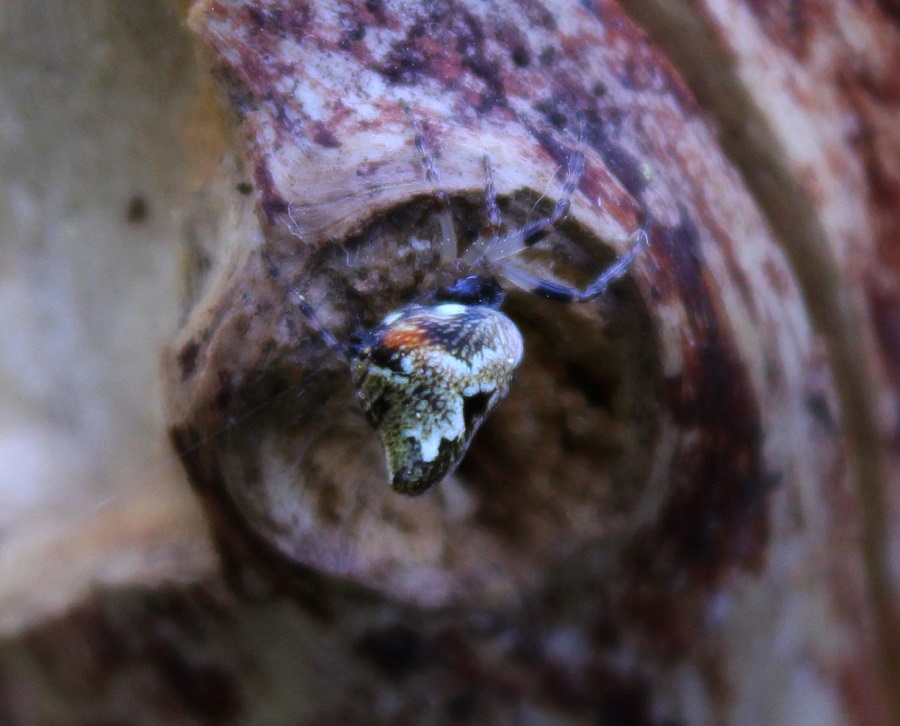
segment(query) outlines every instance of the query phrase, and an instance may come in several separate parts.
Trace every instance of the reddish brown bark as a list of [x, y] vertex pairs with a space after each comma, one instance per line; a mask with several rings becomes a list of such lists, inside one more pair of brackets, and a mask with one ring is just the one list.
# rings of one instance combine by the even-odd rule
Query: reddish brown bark
[[[896, 16], [876, 5], [627, 2], [663, 50], [613, 2], [570, 2], [308, 3], [208, 0], [194, 5], [190, 20], [235, 126], [234, 149], [211, 177], [188, 232], [192, 260], [186, 319], [164, 358], [170, 430], [225, 565], [190, 587], [104, 592], [10, 644], [3, 665], [8, 683], [37, 662], [46, 690], [78, 660], [97, 665], [66, 697], [83, 712], [128, 718], [120, 700], [85, 693], [93, 682], [140, 690], [140, 682], [103, 671], [104, 662], [148, 668], [159, 699], [141, 707], [158, 718], [253, 719], [268, 711], [311, 722], [505, 722], [531, 718], [632, 723], [890, 723], [897, 694], [900, 408], [897, 229], [900, 162]], [[488, 154], [506, 223], [519, 224], [559, 197], [555, 174], [581, 142], [588, 162], [567, 222], [537, 247], [530, 269], [582, 285], [626, 248], [629, 234], [642, 226], [652, 239], [626, 280], [598, 304], [564, 308], [514, 291], [506, 309], [526, 335], [526, 360], [509, 397], [486, 423], [456, 475], [432, 495], [412, 500], [389, 491], [377, 439], [359, 413], [346, 368], [295, 304], [299, 290], [340, 340], [438, 284], [430, 243], [438, 234], [431, 187], [424, 178], [409, 115], [422, 124], [460, 229], [477, 229]], [[84, 635], [81, 649], [54, 649], [70, 632]], [[7, 687], [10, 713], [29, 713]]]

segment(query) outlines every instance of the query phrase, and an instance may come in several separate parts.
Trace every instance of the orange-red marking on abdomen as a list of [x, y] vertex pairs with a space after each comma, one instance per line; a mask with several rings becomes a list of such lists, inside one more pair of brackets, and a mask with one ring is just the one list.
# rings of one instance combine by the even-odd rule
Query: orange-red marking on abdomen
[[393, 328], [386, 333], [382, 340], [384, 346], [395, 350], [404, 348], [409, 349], [413, 349], [421, 347], [428, 343], [428, 336], [427, 331], [424, 327], [414, 324], [407, 323]]

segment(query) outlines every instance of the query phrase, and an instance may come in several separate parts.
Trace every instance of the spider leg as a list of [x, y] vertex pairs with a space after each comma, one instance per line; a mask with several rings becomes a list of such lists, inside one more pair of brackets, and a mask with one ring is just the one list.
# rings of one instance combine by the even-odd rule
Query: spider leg
[[502, 216], [496, 200], [496, 188], [494, 183], [492, 167], [488, 156], [484, 155], [482, 159], [485, 173], [485, 224], [478, 238], [473, 242], [462, 256], [465, 261], [472, 263], [484, 256], [486, 250], [496, 238], [502, 224]]
[[409, 108], [405, 104], [403, 107], [407, 114], [414, 131], [414, 141], [420, 156], [426, 179], [431, 186], [438, 203], [438, 219], [441, 229], [441, 243], [440, 252], [441, 260], [445, 263], [451, 263], [456, 261], [458, 254], [458, 246], [449, 199], [440, 182], [440, 178], [432, 151], [428, 147], [421, 127]]
[[485, 178], [485, 210], [487, 218], [487, 223], [484, 232], [488, 233], [489, 237], [494, 237], [500, 229], [502, 224], [502, 219], [501, 212], [497, 204], [496, 194], [496, 190], [493, 177], [493, 172], [490, 160], [488, 156], [484, 155], [482, 160], [484, 168]]
[[645, 230], [640, 229], [631, 236], [631, 249], [609, 267], [593, 282], [585, 290], [542, 279], [508, 261], [500, 263], [498, 271], [506, 280], [523, 289], [547, 300], [566, 303], [576, 302], [580, 303], [592, 300], [603, 294], [611, 283], [624, 276], [634, 260], [643, 248], [649, 244], [649, 238]]
[[580, 150], [572, 153], [568, 160], [566, 174], [562, 189], [562, 193], [550, 215], [534, 221], [515, 231], [491, 241], [484, 252], [485, 259], [490, 262], [496, 262], [504, 258], [517, 253], [535, 243], [567, 216], [574, 191], [584, 175], [585, 167], [585, 156]]
[[262, 252], [262, 258], [270, 278], [274, 283], [283, 289], [288, 300], [292, 301], [306, 318], [315, 333], [320, 336], [329, 348], [343, 357], [349, 359], [349, 348], [340, 342], [321, 320], [313, 307], [302, 293], [295, 288], [284, 286], [281, 280], [274, 263], [266, 252]]

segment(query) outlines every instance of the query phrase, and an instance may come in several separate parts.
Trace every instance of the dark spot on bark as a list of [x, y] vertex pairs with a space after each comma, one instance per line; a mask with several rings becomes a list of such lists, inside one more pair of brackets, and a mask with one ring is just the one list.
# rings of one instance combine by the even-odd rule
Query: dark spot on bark
[[526, 22], [533, 26], [539, 26], [551, 31], [555, 31], [557, 27], [555, 18], [551, 11], [539, 0], [519, 0], [518, 5]]
[[254, 170], [254, 177], [260, 198], [259, 205], [268, 223], [273, 224], [278, 216], [286, 214], [289, 208], [288, 204], [280, 195], [275, 192], [275, 185], [268, 166], [259, 163]]
[[479, 690], [474, 687], [469, 687], [451, 698], [446, 705], [446, 715], [452, 720], [462, 722], [471, 722], [477, 713], [479, 702]]
[[381, 72], [391, 84], [411, 84], [415, 82], [418, 75], [425, 67], [425, 59], [413, 49], [405, 46], [399, 46], [388, 56], [387, 61], [381, 68]]
[[563, 664], [545, 657], [536, 663], [540, 670], [542, 698], [570, 713], [583, 712], [589, 705], [593, 696], [587, 692], [587, 684]]
[[136, 193], [129, 200], [126, 207], [126, 218], [128, 222], [134, 224], [146, 221], [149, 213], [148, 203], [145, 197]]
[[382, 0], [366, 0], [365, 5], [366, 10], [372, 14], [383, 23], [386, 21], [385, 13]]
[[351, 30], [349, 36], [350, 40], [356, 43], [366, 37], [366, 26], [361, 23]]
[[242, 705], [240, 684], [235, 676], [224, 668], [212, 664], [194, 662], [194, 658], [184, 651], [184, 644], [176, 641], [167, 642], [166, 628], [158, 628], [147, 654], [147, 663], [156, 665], [162, 682], [167, 683], [172, 692], [179, 694], [181, 701], [188, 711], [205, 720], [220, 722], [224, 719], [232, 719], [240, 713]]
[[531, 49], [528, 44], [528, 40], [517, 24], [507, 22], [500, 25], [495, 31], [494, 36], [499, 44], [509, 48], [509, 56], [513, 63], [518, 68], [527, 68], [531, 63]]
[[324, 124], [320, 122], [315, 122], [311, 124], [311, 137], [313, 141], [321, 146], [328, 148], [337, 148], [341, 146], [340, 142], [331, 130]]
[[606, 651], [610, 651], [619, 647], [621, 643], [620, 630], [613, 616], [605, 612], [603, 614], [595, 615], [595, 621], [591, 628], [591, 641], [599, 650]]
[[836, 435], [839, 431], [838, 422], [831, 404], [824, 390], [816, 386], [815, 389], [808, 391], [805, 397], [805, 404], [807, 409], [814, 419], [822, 428], [827, 434]]
[[598, 81], [593, 85], [592, 92], [596, 98], [601, 98], [607, 94], [608, 90], [607, 86], [603, 83]]
[[666, 86], [674, 79], [670, 78], [661, 78], [661, 72], [659, 66], [641, 55], [630, 57], [623, 62], [618, 78], [623, 88], [633, 91], [652, 90], [657, 93], [660, 87]]
[[615, 140], [619, 135], [594, 113], [587, 115], [584, 134], [589, 146], [596, 148], [609, 168], [631, 195], [637, 198], [647, 185], [647, 180], [641, 170], [640, 160], [634, 157], [620, 146]]
[[529, 49], [524, 44], [516, 47], [512, 50], [511, 57], [512, 60], [515, 65], [520, 68], [524, 68], [530, 65], [531, 57]]
[[222, 368], [218, 373], [219, 386], [214, 398], [216, 407], [220, 410], [225, 410], [233, 400], [234, 390], [234, 385], [232, 381], [230, 372]]
[[900, 26], [900, 2], [897, 0], [876, 0], [876, 4], [881, 10], [895, 25]]
[[665, 726], [676, 726], [677, 722], [660, 719], [652, 713], [652, 699], [649, 685], [635, 676], [622, 675], [601, 666], [595, 665], [590, 670], [588, 677], [595, 706], [596, 722], [601, 724], [638, 726], [642, 725]]
[[[456, 12], [448, 12], [445, 7], [423, 6], [421, 13], [408, 28], [405, 36], [394, 43], [379, 70], [389, 82], [396, 84], [409, 84], [419, 82], [425, 78], [431, 78], [446, 86], [464, 86], [469, 89], [472, 97], [470, 102], [483, 112], [494, 106], [504, 104], [505, 96], [501, 65], [498, 59], [487, 54], [482, 20], [473, 14], [465, 12], [460, 8], [455, 8]], [[472, 83], [476, 79], [481, 83]]]
[[535, 109], [543, 116], [546, 122], [556, 130], [561, 131], [565, 129], [567, 124], [567, 117], [558, 104], [552, 100], [540, 101], [535, 105]]
[[610, 378], [604, 380], [598, 376], [597, 372], [589, 369], [582, 365], [570, 361], [565, 368], [567, 378], [584, 396], [589, 406], [608, 411], [613, 411], [613, 397], [617, 389], [616, 381]]
[[197, 357], [199, 350], [199, 345], [196, 340], [192, 340], [180, 349], [177, 357], [177, 361], [181, 372], [181, 380], [184, 381], [192, 375], [195, 369]]
[[[229, 103], [236, 115], [239, 121], [243, 120], [247, 113], [256, 106], [256, 98], [251, 88], [236, 71], [233, 67], [219, 65], [215, 67], [212, 72], [213, 77], [218, 80], [227, 95]], [[253, 58], [249, 56], [245, 62], [252, 65]]]
[[500, 65], [497, 59], [489, 58], [486, 52], [484, 32], [480, 20], [470, 13], [465, 13], [460, 16], [460, 23], [453, 23], [457, 33], [457, 51], [461, 55], [463, 67], [468, 69], [472, 74], [483, 81], [486, 86], [486, 91], [482, 94], [481, 111], [483, 112], [500, 103], [505, 97], [505, 93]]
[[235, 187], [237, 192], [242, 195], [248, 195], [252, 192], [253, 188], [251, 183], [247, 182], [239, 182]]
[[337, 45], [343, 50], [348, 50], [354, 44], [364, 39], [366, 31], [365, 25], [362, 23], [358, 23], [355, 27], [343, 33]]
[[360, 655], [381, 670], [385, 676], [392, 680], [400, 680], [414, 672], [427, 667], [435, 661], [435, 654], [427, 647], [419, 634], [407, 626], [396, 624], [380, 630], [373, 630], [364, 635], [357, 643], [356, 650]]
[[308, 4], [288, 2], [280, 5], [273, 3], [265, 7], [251, 5], [246, 8], [247, 26], [251, 34], [262, 33], [279, 38], [285, 38], [292, 37], [299, 40], [305, 37], [309, 31], [313, 15], [312, 7]]

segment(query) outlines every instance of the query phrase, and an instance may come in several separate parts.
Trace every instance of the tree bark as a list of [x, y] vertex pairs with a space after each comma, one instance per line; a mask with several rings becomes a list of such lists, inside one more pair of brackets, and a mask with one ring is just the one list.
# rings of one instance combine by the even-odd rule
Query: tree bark
[[[103, 113], [105, 128], [127, 134], [134, 119], [168, 119], [150, 135], [149, 155], [170, 154], [146, 179], [153, 208], [180, 200], [178, 217], [155, 221], [151, 236], [180, 245], [185, 274], [181, 321], [162, 354], [166, 426], [203, 514], [199, 517], [168, 464], [122, 475], [106, 463], [102, 476], [74, 506], [113, 498], [86, 522], [74, 517], [63, 538], [34, 537], [32, 523], [74, 501], [61, 485], [5, 526], [8, 558], [0, 571], [4, 640], [0, 655], [0, 708], [11, 722], [395, 722], [900, 723], [900, 256], [900, 110], [897, 9], [887, 3], [624, 2], [389, 2], [202, 0], [191, 7], [188, 22], [202, 60], [160, 69], [160, 48], [189, 47], [181, 27], [150, 9], [104, 28], [124, 67], [167, 76], [172, 84], [118, 83], [129, 114]], [[421, 301], [445, 279], [432, 243], [440, 237], [434, 194], [416, 147], [416, 125], [430, 151], [462, 238], [480, 229], [488, 157], [505, 226], [514, 228], [553, 208], [569, 157], [581, 150], [587, 163], [567, 220], [525, 255], [527, 270], [581, 286], [626, 250], [637, 228], [651, 239], [623, 280], [596, 303], [567, 307], [511, 290], [504, 309], [524, 333], [525, 360], [507, 400], [488, 419], [457, 472], [425, 497], [405, 498], [389, 490], [377, 436], [359, 412], [346, 364], [316, 327], [342, 341], [410, 301]], [[118, 249], [121, 230], [102, 226], [117, 205], [84, 202], [73, 216], [98, 233], [97, 260]], [[149, 356], [162, 345], [138, 313], [128, 350]], [[121, 42], [146, 26], [159, 35], [142, 56]], [[77, 166], [47, 187], [75, 198]], [[86, 290], [106, 279], [96, 263], [77, 283]], [[131, 159], [111, 134], [96, 147]], [[141, 460], [139, 434], [127, 439], [132, 468]], [[89, 84], [72, 95], [94, 100], [106, 89]], [[153, 276], [124, 266], [121, 284]], [[164, 297], [176, 272], [169, 266], [157, 288]], [[44, 283], [40, 293], [66, 301], [56, 285]], [[75, 336], [73, 352], [90, 348], [90, 335]], [[129, 199], [125, 231], [141, 206]], [[36, 237], [21, 257], [39, 260]], [[299, 308], [300, 296], [315, 309], [315, 322]], [[138, 400], [159, 398], [145, 381]], [[172, 304], [155, 309], [174, 325]], [[159, 419], [135, 431], [162, 432]]]

